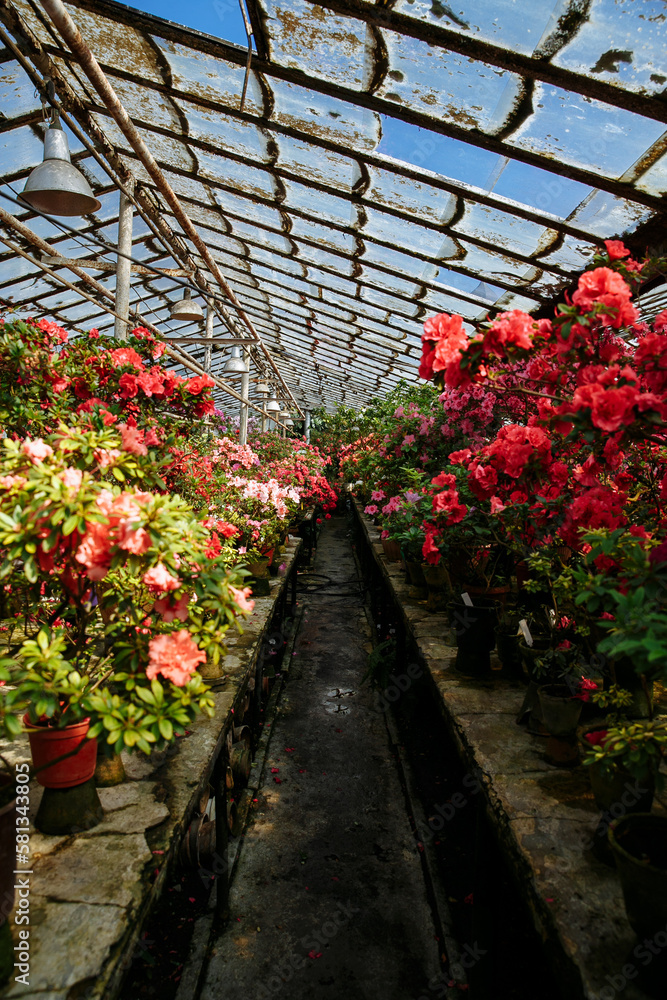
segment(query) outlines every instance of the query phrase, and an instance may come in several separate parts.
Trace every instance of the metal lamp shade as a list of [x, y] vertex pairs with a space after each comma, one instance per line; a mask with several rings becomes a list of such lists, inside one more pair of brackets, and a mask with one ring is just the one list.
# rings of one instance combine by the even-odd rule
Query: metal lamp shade
[[291, 415], [289, 411], [285, 410], [281, 410], [278, 414], [278, 418], [281, 420], [285, 421], [290, 418]]
[[288, 427], [292, 427], [294, 426], [294, 422], [290, 415], [290, 417], [285, 421], [285, 426]]
[[81, 172], [71, 163], [67, 136], [58, 123], [53, 123], [45, 133], [44, 142], [44, 161], [31, 171], [20, 198], [34, 209], [49, 215], [68, 217], [85, 215], [98, 210], [102, 203], [94, 196], [89, 184]]
[[223, 370], [223, 374], [227, 375], [236, 374], [245, 374], [247, 370], [245, 362], [242, 355], [241, 348], [235, 345], [231, 350], [231, 354], [226, 363]]
[[201, 306], [196, 302], [191, 299], [190, 289], [185, 289], [184, 298], [171, 304], [170, 314], [173, 319], [180, 321], [201, 321], [203, 318], [203, 311]]
[[274, 394], [268, 402], [266, 406], [266, 409], [268, 412], [278, 414], [281, 408], [278, 402], [274, 392]]
[[262, 396], [268, 396], [270, 392], [268, 384], [264, 381], [259, 381], [256, 387], [257, 393]]

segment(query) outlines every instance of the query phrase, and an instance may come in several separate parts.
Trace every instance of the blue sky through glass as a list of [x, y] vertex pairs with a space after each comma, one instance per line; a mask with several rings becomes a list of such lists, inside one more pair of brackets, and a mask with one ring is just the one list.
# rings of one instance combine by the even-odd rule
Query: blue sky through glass
[[188, 0], [187, 4], [180, 0], [138, 0], [138, 2], [127, 4], [131, 7], [163, 18], [188, 27], [246, 47], [247, 41], [243, 20], [238, 0]]

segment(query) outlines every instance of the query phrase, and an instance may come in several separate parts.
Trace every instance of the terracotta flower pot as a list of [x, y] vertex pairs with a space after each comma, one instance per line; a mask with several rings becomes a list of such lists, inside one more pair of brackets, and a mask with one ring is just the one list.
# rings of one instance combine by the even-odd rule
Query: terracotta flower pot
[[387, 539], [382, 539], [383, 550], [388, 560], [398, 562], [401, 558], [401, 552], [399, 543], [393, 540]]
[[246, 565], [255, 579], [259, 579], [266, 578], [268, 575], [269, 560], [265, 557], [264, 557]]
[[[55, 729], [45, 725], [34, 725], [25, 714], [23, 721], [28, 733], [34, 767], [38, 772], [35, 777], [39, 784], [46, 788], [60, 789], [69, 788], [82, 784], [92, 778], [95, 772], [97, 755], [97, 739], [86, 739], [90, 723], [88, 717], [62, 729]], [[63, 761], [58, 759], [70, 754]], [[45, 766], [57, 760], [52, 766]]]

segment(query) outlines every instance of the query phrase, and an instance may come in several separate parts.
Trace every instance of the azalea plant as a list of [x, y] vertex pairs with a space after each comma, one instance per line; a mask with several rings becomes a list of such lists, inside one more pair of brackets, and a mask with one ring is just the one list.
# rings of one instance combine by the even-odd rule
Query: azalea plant
[[4, 728], [12, 736], [20, 726], [16, 713], [26, 714], [26, 722], [62, 727], [87, 716], [91, 719], [90, 736], [103, 735], [114, 749], [137, 746], [146, 753], [160, 741], [170, 740], [200, 712], [213, 714], [213, 701], [197, 669], [203, 662], [217, 663], [225, 653], [225, 632], [253, 607], [241, 576], [211, 549], [211, 532], [181, 497], [120, 485], [143, 466], [144, 478], [151, 480], [151, 458], [123, 449], [121, 436], [114, 429], [99, 433], [63, 427], [44, 439], [4, 440], [0, 467], [0, 545], [2, 552], [0, 579], [21, 590], [23, 612], [6, 639], [2, 694]]

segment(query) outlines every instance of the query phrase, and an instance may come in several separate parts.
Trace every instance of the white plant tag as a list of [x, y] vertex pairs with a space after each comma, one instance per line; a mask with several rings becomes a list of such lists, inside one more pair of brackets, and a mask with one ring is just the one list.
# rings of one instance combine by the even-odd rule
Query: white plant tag
[[471, 599], [469, 593], [465, 592], [461, 594], [462, 600], [465, 605], [468, 606], [472, 607], [473, 605], [472, 599]]
[[533, 638], [526, 620], [524, 619], [519, 622], [519, 626], [523, 635], [527, 645], [531, 647], [533, 646]]

